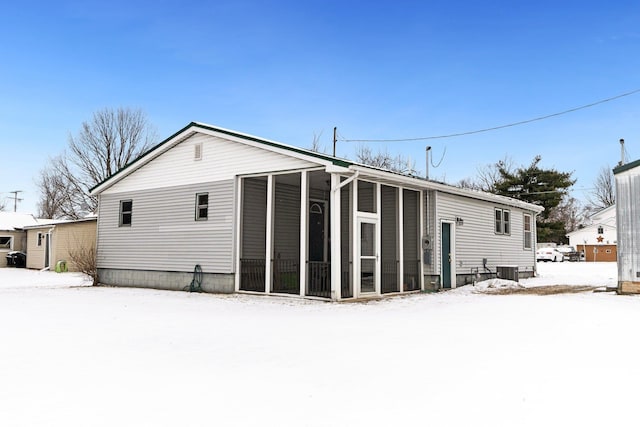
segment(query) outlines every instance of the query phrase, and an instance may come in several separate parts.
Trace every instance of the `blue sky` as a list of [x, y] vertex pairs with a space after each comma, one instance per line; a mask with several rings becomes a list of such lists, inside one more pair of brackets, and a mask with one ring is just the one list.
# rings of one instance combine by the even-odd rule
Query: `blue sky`
[[[562, 111], [640, 88], [640, 3], [592, 1], [484, 2], [460, 1], [225, 1], [195, 2], [159, 1], [113, 1], [5, 2], [0, 8], [0, 158], [4, 159], [0, 174], [0, 198], [15, 190], [23, 190], [19, 211], [35, 212], [38, 195], [34, 180], [50, 158], [64, 152], [69, 134], [75, 134], [96, 109], [121, 106], [143, 109], [162, 140], [192, 121], [199, 121], [302, 147], [309, 147], [316, 134], [330, 152], [333, 126], [346, 139], [398, 139], [457, 133], [506, 124]], [[525, 125], [462, 137], [405, 143], [370, 143], [371, 147], [415, 158], [417, 168], [424, 171], [424, 146], [432, 146], [435, 163], [445, 154], [438, 168], [430, 168], [431, 177], [452, 182], [476, 175], [477, 168], [509, 156], [517, 165], [529, 163], [539, 153], [543, 166], [573, 172], [578, 181], [573, 196], [582, 199], [602, 166], [614, 166], [620, 157], [619, 138], [625, 138], [630, 161], [640, 157], [640, 93], [587, 109]], [[352, 158], [357, 143], [338, 142], [337, 155]]]

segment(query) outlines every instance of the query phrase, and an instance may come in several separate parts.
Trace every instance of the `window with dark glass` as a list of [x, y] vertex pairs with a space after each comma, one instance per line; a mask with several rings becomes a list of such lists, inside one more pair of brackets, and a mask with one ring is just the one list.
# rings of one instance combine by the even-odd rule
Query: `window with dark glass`
[[494, 230], [496, 234], [510, 235], [510, 211], [496, 208], [495, 211], [495, 228]]
[[0, 236], [0, 248], [7, 249], [11, 249], [12, 237], [10, 236]]
[[603, 227], [601, 226], [599, 226], [597, 232], [599, 234], [603, 234]]
[[498, 234], [502, 234], [503, 232], [502, 210], [500, 209], [495, 209], [495, 233]]
[[208, 217], [208, 193], [200, 193], [196, 195], [196, 220], [206, 220]]
[[121, 200], [120, 203], [120, 219], [119, 226], [131, 226], [132, 222], [132, 200]]

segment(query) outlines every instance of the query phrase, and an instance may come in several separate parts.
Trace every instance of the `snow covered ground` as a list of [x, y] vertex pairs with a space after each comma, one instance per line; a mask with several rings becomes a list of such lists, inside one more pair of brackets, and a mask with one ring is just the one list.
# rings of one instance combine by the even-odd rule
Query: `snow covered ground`
[[[496, 287], [515, 287], [513, 283], [492, 281], [443, 293], [410, 295], [366, 303], [329, 303], [273, 297], [228, 296], [136, 289], [91, 287], [83, 276], [5, 268], [0, 270], [0, 426], [10, 426], [532, 426], [635, 426], [638, 422], [637, 395], [640, 378], [638, 326], [640, 322], [640, 297], [586, 292], [539, 296], [527, 294], [495, 295], [485, 293]], [[527, 288], [552, 285], [591, 286], [616, 286], [615, 263], [539, 263], [540, 277], [519, 282]]]

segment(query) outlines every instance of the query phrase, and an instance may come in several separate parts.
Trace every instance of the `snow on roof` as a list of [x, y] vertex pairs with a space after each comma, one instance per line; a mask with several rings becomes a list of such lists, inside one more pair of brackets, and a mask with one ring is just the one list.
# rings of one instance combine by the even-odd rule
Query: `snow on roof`
[[84, 222], [93, 221], [97, 221], [97, 216], [90, 216], [90, 215], [83, 218], [74, 220], [72, 219], [37, 219], [38, 223], [33, 225], [25, 226], [24, 229], [31, 229], [52, 226], [60, 224], [67, 224]]
[[0, 230], [5, 231], [13, 231], [24, 228], [25, 226], [36, 225], [45, 220], [36, 219], [33, 215], [29, 214], [20, 213], [12, 212], [0, 212]]

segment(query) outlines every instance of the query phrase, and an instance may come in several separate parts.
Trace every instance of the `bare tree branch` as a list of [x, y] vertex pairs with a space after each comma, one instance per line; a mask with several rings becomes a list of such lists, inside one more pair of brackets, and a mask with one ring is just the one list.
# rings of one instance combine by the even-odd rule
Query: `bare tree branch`
[[596, 211], [614, 205], [616, 201], [615, 196], [615, 182], [612, 169], [608, 165], [601, 167], [599, 174], [597, 175], [593, 190], [590, 191], [590, 194], [587, 198], [591, 210]]
[[69, 136], [68, 152], [54, 159], [46, 169], [42, 171], [38, 181], [41, 197], [39, 205], [40, 213], [52, 218], [64, 218], [77, 219], [95, 211], [97, 207], [97, 199], [89, 194], [91, 188], [102, 182], [132, 161], [151, 147], [156, 138], [156, 134], [142, 111], [125, 108], [111, 109], [107, 108], [95, 112], [91, 120], [83, 123], [78, 134]]
[[398, 155], [394, 157], [386, 151], [379, 151], [375, 154], [368, 146], [361, 146], [356, 149], [356, 158], [358, 162], [379, 168], [410, 175], [416, 175], [419, 173], [415, 168], [415, 162], [409, 158], [405, 158], [398, 154]]

